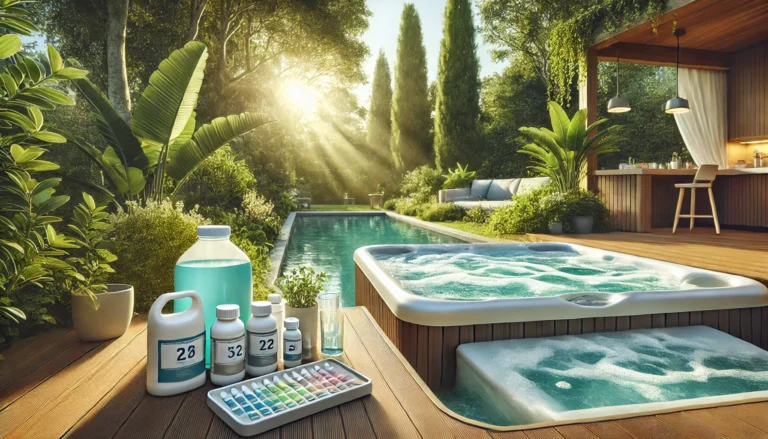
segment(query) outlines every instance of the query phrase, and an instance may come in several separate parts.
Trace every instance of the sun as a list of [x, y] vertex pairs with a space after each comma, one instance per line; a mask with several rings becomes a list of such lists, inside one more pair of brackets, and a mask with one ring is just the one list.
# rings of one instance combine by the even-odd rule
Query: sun
[[284, 85], [282, 90], [283, 97], [287, 103], [294, 109], [301, 112], [305, 116], [310, 116], [316, 113], [317, 109], [319, 94], [315, 88], [299, 81], [293, 80], [289, 80]]

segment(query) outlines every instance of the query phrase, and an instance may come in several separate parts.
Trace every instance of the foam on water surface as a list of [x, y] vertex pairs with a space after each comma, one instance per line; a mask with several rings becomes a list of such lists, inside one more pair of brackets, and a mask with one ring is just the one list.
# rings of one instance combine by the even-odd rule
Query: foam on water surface
[[679, 290], [686, 287], [680, 280], [663, 271], [644, 268], [614, 260], [609, 260], [568, 251], [532, 251], [524, 247], [519, 249], [443, 252], [436, 250], [421, 250], [395, 255], [381, 254], [375, 255], [377, 262], [402, 283], [404, 289], [419, 296], [452, 300], [474, 300], [494, 298], [545, 297], [573, 293], [599, 292], [616, 293], [639, 291]]
[[[683, 328], [671, 328], [533, 339], [511, 340], [461, 345], [457, 352], [457, 381], [466, 388], [474, 389], [477, 400], [490, 402], [494, 409], [506, 415], [510, 424], [523, 424], [571, 418], [568, 414], [587, 410], [592, 416], [610, 414], [613, 407], [636, 405], [639, 411], [645, 405], [680, 401], [693, 405], [698, 398], [722, 397], [762, 392], [768, 398], [768, 353], [755, 346], [711, 328], [698, 326]], [[598, 414], [589, 409], [606, 409]]]

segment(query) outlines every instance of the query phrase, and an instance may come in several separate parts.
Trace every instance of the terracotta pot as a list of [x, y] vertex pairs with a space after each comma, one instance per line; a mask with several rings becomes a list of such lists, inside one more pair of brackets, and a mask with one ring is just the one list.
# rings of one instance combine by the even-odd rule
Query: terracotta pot
[[302, 335], [302, 359], [308, 359], [314, 358], [314, 353], [319, 349], [319, 334], [318, 311], [317, 305], [310, 308], [295, 308], [287, 304], [285, 305], [285, 318], [294, 317], [299, 319], [299, 329]]
[[132, 319], [134, 306], [134, 290], [131, 285], [121, 284], [107, 284], [107, 291], [96, 295], [99, 305], [98, 310], [93, 309], [91, 299], [86, 296], [72, 296], [72, 315], [74, 328], [80, 340], [85, 341], [101, 341], [119, 337], [126, 331]]

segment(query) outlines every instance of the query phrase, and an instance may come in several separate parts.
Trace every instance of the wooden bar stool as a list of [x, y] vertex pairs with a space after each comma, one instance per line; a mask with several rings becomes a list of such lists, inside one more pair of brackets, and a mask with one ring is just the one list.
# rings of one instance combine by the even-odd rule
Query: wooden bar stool
[[[716, 233], [720, 235], [720, 228], [712, 188], [713, 183], [717, 175], [718, 165], [713, 165], [701, 165], [696, 174], [693, 183], [689, 183], [675, 184], [675, 188], [679, 188], [679, 195], [673, 227], [673, 235], [675, 232], [680, 218], [690, 218], [689, 228], [693, 231], [695, 218], [712, 218], [714, 222]], [[708, 192], [712, 215], [695, 215], [696, 191], [699, 188], [706, 188]], [[690, 213], [687, 215], [681, 215], [681, 210], [685, 193], [685, 189], [691, 189]]]

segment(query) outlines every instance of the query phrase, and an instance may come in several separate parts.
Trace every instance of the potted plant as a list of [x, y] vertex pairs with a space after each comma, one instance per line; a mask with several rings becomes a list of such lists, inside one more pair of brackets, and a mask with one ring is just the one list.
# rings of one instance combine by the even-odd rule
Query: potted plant
[[72, 268], [66, 272], [64, 285], [72, 294], [72, 315], [75, 332], [82, 341], [99, 341], [119, 337], [126, 331], [132, 319], [134, 304], [134, 291], [132, 286], [123, 284], [107, 284], [106, 279], [114, 271], [109, 264], [118, 258], [107, 249], [111, 243], [104, 238], [104, 230], [108, 227], [106, 220], [108, 214], [104, 212], [105, 206], [97, 206], [90, 195], [83, 193], [84, 202], [74, 207], [72, 224], [68, 226], [74, 234], [78, 247], [66, 261]]
[[457, 163], [457, 168], [448, 170], [448, 174], [442, 175], [445, 179], [441, 189], [438, 193], [438, 201], [442, 203], [447, 201], [445, 190], [452, 189], [457, 189], [470, 187], [476, 176], [476, 171], [468, 171], [468, 165], [462, 167], [460, 163]]
[[312, 349], [317, 345], [318, 327], [318, 309], [316, 300], [317, 296], [323, 289], [323, 284], [328, 280], [326, 272], [317, 272], [312, 268], [305, 265], [292, 269], [286, 273], [278, 280], [277, 285], [282, 291], [282, 295], [286, 302], [285, 311], [285, 317], [294, 317], [299, 319], [299, 328], [302, 333], [303, 354], [305, 358], [312, 355], [307, 355], [307, 348]]
[[669, 165], [671, 170], [672, 169], [680, 169], [682, 166], [682, 161], [679, 154], [677, 152], [673, 152], [672, 157], [672, 159]]
[[558, 192], [556, 192], [542, 198], [540, 202], [540, 209], [542, 213], [547, 219], [548, 226], [550, 234], [559, 235], [563, 233], [563, 226], [562, 219], [566, 216], [565, 207], [565, 200], [563, 194]]
[[570, 218], [570, 226], [573, 233], [582, 234], [592, 233], [594, 226], [595, 218], [604, 218], [606, 214], [606, 207], [595, 194], [582, 190], [575, 190], [564, 195], [565, 203], [564, 208]]

